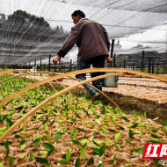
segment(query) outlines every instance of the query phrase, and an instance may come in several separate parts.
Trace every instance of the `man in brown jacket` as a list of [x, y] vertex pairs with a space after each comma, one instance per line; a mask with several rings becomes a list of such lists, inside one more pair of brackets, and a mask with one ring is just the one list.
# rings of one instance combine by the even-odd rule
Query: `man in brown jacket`
[[[92, 63], [93, 67], [104, 67], [105, 59], [107, 59], [107, 61], [111, 63], [113, 59], [109, 57], [109, 53], [110, 43], [108, 37], [108, 35], [104, 27], [100, 24], [94, 21], [86, 19], [85, 15], [82, 11], [78, 10], [72, 14], [72, 18], [75, 25], [71, 30], [70, 34], [64, 43], [61, 49], [57, 54], [57, 58], [56, 56], [53, 60], [54, 65], [55, 63], [56, 65], [62, 56], [63, 58], [74, 45], [75, 44], [77, 44], [79, 51], [78, 55], [79, 65], [78, 70], [89, 68]], [[99, 101], [102, 97], [102, 95], [95, 90], [90, 87], [86, 85], [83, 85], [93, 97], [93, 100], [98, 99]], [[93, 85], [97, 88], [102, 91], [102, 80], [97, 80], [92, 83], [92, 85]], [[75, 76], [77, 77], [77, 78], [82, 80], [86, 80], [86, 74], [80, 74]], [[95, 77], [103, 74], [104, 73], [96, 72], [98, 73], [93, 73], [92, 72], [91, 77]]]

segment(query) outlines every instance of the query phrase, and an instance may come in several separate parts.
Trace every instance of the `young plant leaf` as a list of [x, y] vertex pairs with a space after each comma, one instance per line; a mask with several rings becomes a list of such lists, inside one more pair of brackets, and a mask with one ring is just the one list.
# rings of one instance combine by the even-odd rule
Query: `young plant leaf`
[[138, 154], [144, 153], [143, 152], [143, 148], [138, 148], [137, 150]]
[[131, 129], [132, 131], [132, 132], [141, 134], [141, 131], [135, 129]]
[[80, 165], [80, 158], [78, 157], [75, 163], [75, 167], [79, 167]]
[[115, 143], [115, 147], [120, 151], [121, 149], [120, 145], [116, 144]]
[[87, 143], [86, 143], [81, 147], [84, 148], [87, 146]]
[[79, 128], [75, 128], [79, 131], [81, 131], [86, 133], [87, 131], [83, 129]]
[[48, 141], [48, 142], [50, 145], [53, 139], [53, 137], [50, 137]]
[[56, 141], [58, 141], [61, 137], [62, 136], [59, 132], [58, 134], [55, 134], [56, 138]]
[[91, 140], [95, 143], [94, 144], [101, 146], [99, 145], [102, 145], [103, 142], [101, 141], [97, 141], [94, 139]]
[[152, 132], [156, 132], [160, 130], [161, 130], [161, 128], [157, 128], [157, 129], [152, 130]]
[[114, 156], [112, 161], [114, 161], [112, 163], [114, 167], [116, 159], [117, 154], [115, 155]]
[[39, 140], [43, 138], [45, 136], [43, 134], [35, 137], [34, 138], [35, 140]]
[[72, 140], [73, 143], [77, 145], [80, 145], [80, 142], [77, 140]]
[[163, 124], [163, 126], [167, 126], [167, 119]]
[[125, 130], [125, 128], [124, 128], [120, 126], [119, 125], [120, 130]]
[[101, 127], [101, 129], [103, 133], [107, 133], [107, 130], [105, 128]]
[[133, 132], [130, 128], [129, 131], [129, 138], [133, 138]]
[[14, 161], [15, 158], [13, 157], [9, 157], [8, 162], [10, 167], [13, 167]]
[[109, 138], [107, 137], [106, 136], [105, 141], [107, 146], [109, 146]]
[[120, 140], [121, 136], [121, 133], [119, 133], [115, 135], [115, 141]]
[[108, 121], [105, 125], [109, 128], [109, 125]]
[[88, 167], [89, 166], [94, 164], [94, 160], [92, 156], [87, 163]]
[[131, 141], [127, 140], [125, 140], [128, 144], [132, 144]]
[[91, 149], [95, 151], [100, 150], [100, 147], [96, 146], [90, 146], [90, 150]]
[[21, 145], [21, 152], [26, 146], [26, 142], [25, 144]]
[[99, 119], [95, 119], [96, 122], [101, 125], [101, 123]]
[[109, 117], [106, 113], [105, 115], [105, 119], [109, 121]]
[[40, 157], [35, 157], [35, 160], [40, 163], [44, 164], [48, 164], [49, 163], [48, 160]]
[[46, 151], [40, 151], [38, 152], [42, 155], [47, 155], [49, 153]]
[[156, 138], [160, 139], [159, 138], [157, 135], [151, 134], [151, 137]]
[[33, 152], [31, 150], [30, 155], [30, 160], [32, 160], [33, 156]]
[[128, 118], [124, 116], [121, 117], [126, 121], [129, 122]]
[[116, 130], [108, 129], [108, 131], [112, 133], [116, 133]]
[[45, 131], [48, 131], [48, 127], [45, 123], [44, 125]]
[[151, 138], [150, 141], [150, 142], [155, 143], [162, 143], [162, 140], [160, 139], [155, 138]]
[[141, 120], [143, 120], [143, 113], [141, 116]]
[[49, 151], [47, 155], [49, 157], [55, 150], [56, 149], [53, 149], [49, 150]]
[[157, 117], [152, 120], [158, 120], [160, 118], [158, 117]]
[[100, 148], [99, 153], [100, 158], [105, 152], [106, 145], [105, 144]]
[[88, 143], [90, 141], [86, 139], [82, 139], [80, 140], [84, 143]]
[[4, 167], [4, 162], [0, 162], [0, 167]]
[[71, 157], [71, 153], [69, 149], [66, 154], [66, 158], [68, 161]]
[[42, 143], [43, 147], [44, 147], [50, 150], [55, 149], [54, 146], [48, 143]]
[[28, 137], [30, 135], [26, 132], [21, 132], [22, 135]]
[[129, 128], [135, 128], [139, 125], [137, 123], [133, 125]]
[[110, 116], [114, 119], [116, 119], [116, 115], [112, 112], [111, 111]]
[[68, 160], [63, 160], [65, 159], [61, 160], [58, 160], [57, 163], [65, 164], [69, 164], [70, 166], [71, 162]]
[[69, 121], [63, 120], [58, 120], [58, 123], [62, 126], [63, 123], [67, 123]]
[[118, 124], [116, 120], [112, 119], [111, 120], [112, 122], [117, 125]]
[[80, 149], [81, 157], [84, 158], [85, 156], [85, 149], [83, 147]]

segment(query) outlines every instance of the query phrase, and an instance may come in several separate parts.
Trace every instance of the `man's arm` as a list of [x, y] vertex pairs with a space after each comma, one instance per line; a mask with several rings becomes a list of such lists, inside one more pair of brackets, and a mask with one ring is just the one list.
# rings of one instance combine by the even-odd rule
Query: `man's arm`
[[58, 53], [57, 54], [57, 58], [56, 56], [53, 60], [53, 64], [57, 65], [57, 62], [60, 61], [60, 58], [65, 56], [68, 52], [73, 47], [76, 42], [77, 44], [78, 36], [78, 32], [74, 26], [71, 30], [71, 32], [67, 39], [65, 41], [62, 47]]

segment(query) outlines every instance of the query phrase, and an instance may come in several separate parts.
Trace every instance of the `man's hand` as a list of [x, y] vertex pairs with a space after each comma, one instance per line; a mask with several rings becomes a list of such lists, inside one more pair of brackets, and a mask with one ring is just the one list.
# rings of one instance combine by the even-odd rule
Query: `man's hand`
[[61, 58], [58, 54], [57, 57], [56, 56], [53, 60], [53, 64], [57, 65], [58, 61], [60, 61]]
[[108, 56], [107, 58], [107, 62], [110, 63], [114, 62], [113, 61], [113, 59], [112, 58]]

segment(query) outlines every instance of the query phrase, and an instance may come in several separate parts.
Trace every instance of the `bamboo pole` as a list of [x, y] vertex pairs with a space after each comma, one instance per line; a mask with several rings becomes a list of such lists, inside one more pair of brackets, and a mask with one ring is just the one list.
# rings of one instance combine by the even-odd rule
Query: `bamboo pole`
[[102, 76], [95, 77], [88, 80], [83, 81], [74, 85], [63, 90], [57, 93], [51, 97], [45, 100], [40, 104], [36, 107], [34, 108], [26, 114], [19, 120], [10, 127], [0, 138], [0, 143], [9, 135], [14, 131], [14, 129], [25, 121], [31, 116], [38, 110], [45, 106], [47, 104], [51, 102], [57, 98], [58, 97], [75, 88], [79, 86], [87, 83], [93, 81], [101, 79], [108, 77], [115, 76], [123, 75], [123, 73], [114, 73], [116, 74], [111, 73], [113, 74], [100, 75]]
[[54, 80], [66, 77], [73, 75], [81, 74], [85, 73], [100, 72], [117, 72], [124, 73], [130, 75], [140, 75], [151, 78], [159, 80], [165, 83], [167, 83], [167, 78], [162, 76], [160, 76], [153, 74], [149, 74], [147, 73], [134, 70], [127, 69], [111, 68], [89, 68], [91, 69], [87, 69], [75, 71], [59, 75], [54, 76], [50, 78], [46, 79], [42, 81], [40, 81], [31, 85], [27, 87], [4, 99], [0, 102], [0, 106], [1, 106], [6, 103], [13, 99], [13, 98], [17, 97], [22, 94], [29, 90], [39, 86], [43, 84], [51, 81]]

